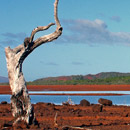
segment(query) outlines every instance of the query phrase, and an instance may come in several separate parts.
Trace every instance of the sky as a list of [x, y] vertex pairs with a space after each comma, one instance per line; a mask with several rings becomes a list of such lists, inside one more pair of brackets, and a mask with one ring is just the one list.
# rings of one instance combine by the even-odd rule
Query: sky
[[[34, 50], [26, 59], [23, 64], [23, 71], [26, 81], [32, 81], [39, 78], [60, 76], [75, 75], [79, 75], [96, 74], [102, 72], [123, 72], [125, 73], [130, 72], [130, 6], [130, 0], [76, 0], [59, 0], [58, 13], [59, 19], [63, 28], [63, 34], [56, 40], [52, 42], [44, 44]], [[25, 37], [29, 37], [32, 30], [38, 26], [45, 26], [54, 21], [54, 8], [53, 6], [54, 0], [1, 0], [0, 3], [0, 76], [8, 77], [6, 65], [5, 53], [4, 52], [5, 47], [9, 46], [13, 48], [23, 43]], [[35, 39], [43, 35], [51, 33], [55, 31], [55, 25], [48, 30], [36, 34]]]

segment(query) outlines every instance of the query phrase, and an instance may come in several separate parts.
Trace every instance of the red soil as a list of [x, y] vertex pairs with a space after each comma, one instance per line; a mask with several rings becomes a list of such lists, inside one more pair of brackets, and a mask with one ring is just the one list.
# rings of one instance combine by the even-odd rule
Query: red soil
[[50, 91], [130, 91], [130, 85], [41, 85], [37, 86], [33, 85], [35, 86], [28, 86], [28, 89], [32, 91], [45, 91], [43, 90]]
[[[80, 129], [75, 127], [79, 127], [86, 130], [130, 130], [130, 107], [128, 106], [103, 106], [102, 110], [101, 111], [101, 106], [95, 104], [90, 106], [70, 105], [64, 105], [60, 106], [52, 104], [42, 103], [36, 103], [38, 104], [33, 104], [35, 113], [36, 114], [36, 118], [39, 123], [39, 126], [35, 126], [33, 125], [29, 126], [22, 122], [13, 126], [12, 127], [12, 122], [13, 118], [11, 114], [10, 104], [0, 104], [0, 129], [3, 130], [29, 130], [27, 129], [34, 130], [78, 130]], [[28, 90], [33, 91], [41, 91], [45, 90], [52, 91], [130, 91], [130, 85], [65, 85], [63, 86], [59, 85], [57, 86], [28, 86]], [[8, 86], [0, 86], [0, 94], [11, 94], [10, 87]]]
[[13, 126], [12, 125], [13, 116], [11, 115], [10, 104], [0, 104], [0, 129], [3, 130], [29, 130], [27, 129], [34, 130], [77, 130], [81, 129], [88, 130], [130, 130], [130, 107], [124, 106], [103, 106], [101, 111], [101, 106], [99, 105], [84, 106], [76, 105], [58, 106], [58, 105], [43, 103], [38, 103], [34, 105], [33, 104], [36, 117], [36, 118], [39, 124], [39, 126], [35, 126], [33, 125], [29, 126], [23, 122], [17, 124]]
[[[28, 85], [27, 87], [29, 91], [130, 91], [130, 85]], [[9, 86], [7, 85], [1, 85], [0, 88], [0, 94], [11, 94], [11, 90]]]

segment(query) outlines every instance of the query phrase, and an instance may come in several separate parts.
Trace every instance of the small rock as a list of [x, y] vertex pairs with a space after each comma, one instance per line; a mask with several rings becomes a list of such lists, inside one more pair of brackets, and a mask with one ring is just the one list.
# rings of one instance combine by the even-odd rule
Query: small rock
[[99, 103], [106, 106], [112, 106], [112, 101], [107, 99], [100, 98], [98, 101], [98, 103]]
[[1, 123], [0, 126], [1, 129], [5, 127], [11, 127], [12, 125], [12, 123], [11, 122], [7, 122], [5, 121]]
[[20, 121], [18, 122], [14, 125], [14, 129], [27, 129], [28, 127], [28, 126], [24, 121]]
[[129, 114], [125, 112], [123, 112], [122, 115], [124, 117], [128, 117]]
[[7, 102], [6, 101], [2, 101], [1, 104], [7, 104]]
[[69, 130], [69, 127], [64, 127], [63, 130]]
[[83, 106], [90, 106], [90, 102], [85, 99], [84, 99], [80, 101], [80, 105]]
[[101, 105], [96, 104], [92, 106], [92, 111], [95, 112], [102, 112], [103, 108], [103, 106]]

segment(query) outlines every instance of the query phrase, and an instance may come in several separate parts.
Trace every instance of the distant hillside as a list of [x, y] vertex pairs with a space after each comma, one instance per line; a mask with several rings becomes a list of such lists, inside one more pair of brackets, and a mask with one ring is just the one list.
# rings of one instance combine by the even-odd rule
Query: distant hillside
[[0, 83], [7, 83], [8, 82], [8, 78], [0, 76]]
[[77, 75], [67, 76], [51, 77], [38, 79], [32, 82], [27, 83], [29, 84], [34, 84], [38, 85], [36, 84], [43, 85], [55, 85], [59, 84], [63, 85], [70, 84], [130, 84], [130, 73], [126, 73], [112, 72], [101, 72], [103, 73], [99, 73], [94, 75], [90, 74], [86, 75]]

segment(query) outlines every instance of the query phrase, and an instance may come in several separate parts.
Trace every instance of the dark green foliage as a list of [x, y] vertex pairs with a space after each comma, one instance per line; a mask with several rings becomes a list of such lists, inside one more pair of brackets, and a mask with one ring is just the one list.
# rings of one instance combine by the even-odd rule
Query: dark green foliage
[[9, 85], [9, 83], [0, 83], [0, 85]]
[[84, 84], [93, 85], [95, 84], [98, 85], [104, 84], [104, 85], [119, 84], [130, 84], [130, 76], [124, 76], [120, 77], [113, 77], [102, 79], [97, 79], [99, 78], [95, 79], [80, 79], [66, 80], [67, 81], [61, 80], [37, 80], [33, 82], [28, 82], [28, 84], [33, 85], [86, 85]]
[[72, 76], [72, 80], [83, 80], [84, 78], [84, 76], [82, 75], [75, 75], [77, 76]]
[[[104, 84], [104, 85], [108, 84], [106, 85], [117, 84], [130, 84], [130, 73], [126, 73], [112, 72], [101, 72], [103, 73], [99, 73], [94, 75], [91, 74], [83, 76], [84, 75], [76, 75], [68, 76], [52, 77], [39, 79], [32, 82], [28, 82], [27, 84], [32, 85], [87, 85], [85, 84], [92, 85], [99, 85]], [[0, 85], [8, 85], [8, 83], [0, 83]]]
[[[90, 74], [84, 76], [82, 75], [63, 76], [55, 77], [43, 78], [39, 79], [32, 82], [28, 82], [27, 84], [32, 85], [81, 85], [79, 84], [83, 85], [84, 83], [84, 85], [88, 84], [92, 85], [97, 84], [97, 85], [104, 84], [104, 85], [109, 84], [107, 85], [112, 84], [130, 84], [130, 73], [126, 73], [112, 72], [101, 72], [103, 73], [99, 73], [94, 75]], [[8, 85], [8, 83], [0, 83], [0, 85]]]

